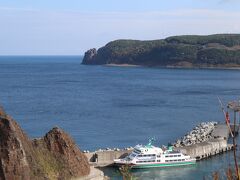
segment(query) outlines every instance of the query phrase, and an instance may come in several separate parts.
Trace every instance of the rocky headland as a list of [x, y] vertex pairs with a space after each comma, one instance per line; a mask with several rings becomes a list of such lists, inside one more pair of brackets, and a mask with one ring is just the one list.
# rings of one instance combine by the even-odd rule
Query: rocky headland
[[215, 35], [201, 36], [195, 35], [175, 36], [164, 39], [148, 41], [130, 40], [118, 40], [110, 42], [103, 47], [99, 48], [98, 50], [94, 48], [87, 51], [84, 56], [82, 64], [91, 65], [137, 65], [144, 66], [179, 67], [207, 67], [230, 68], [236, 68], [240, 67], [240, 34], [217, 34]]
[[90, 167], [86, 156], [80, 150], [75, 143], [71, 137], [60, 128], [56, 127], [49, 131], [44, 137], [37, 139], [31, 140], [23, 131], [16, 121], [4, 112], [3, 108], [0, 107], [0, 156], [1, 160], [0, 165], [0, 180], [8, 180], [12, 179], [16, 180], [45, 179], [70, 179], [82, 177], [88, 175], [90, 172]]

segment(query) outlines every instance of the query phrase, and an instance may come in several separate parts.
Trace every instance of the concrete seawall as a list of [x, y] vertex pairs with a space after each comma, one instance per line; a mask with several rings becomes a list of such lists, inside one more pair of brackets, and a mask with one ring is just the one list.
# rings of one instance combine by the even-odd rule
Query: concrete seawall
[[205, 158], [224, 152], [232, 149], [233, 147], [232, 145], [227, 143], [227, 141], [229, 137], [229, 130], [226, 124], [217, 124], [211, 133], [212, 139], [208, 139], [207, 141], [194, 144], [187, 146], [178, 147], [174, 148], [174, 149], [186, 154], [190, 155], [190, 156], [199, 160]]
[[114, 159], [123, 158], [127, 156], [128, 154], [132, 152], [132, 150], [121, 150], [117, 151], [98, 151], [89, 153], [85, 153], [91, 165], [93, 165], [97, 167], [102, 167], [112, 165], [114, 163]]
[[215, 128], [212, 133], [212, 136], [215, 138], [221, 138], [227, 140], [229, 137], [229, 133], [230, 133], [228, 128], [226, 124], [217, 124]]
[[183, 147], [175, 148], [175, 150], [178, 150], [184, 154], [187, 154], [194, 158], [195, 158], [198, 160], [212, 156], [226, 151], [231, 150], [233, 146], [229, 144], [227, 144], [227, 141], [223, 139], [213, 139], [206, 142], [204, 142], [188, 146]]

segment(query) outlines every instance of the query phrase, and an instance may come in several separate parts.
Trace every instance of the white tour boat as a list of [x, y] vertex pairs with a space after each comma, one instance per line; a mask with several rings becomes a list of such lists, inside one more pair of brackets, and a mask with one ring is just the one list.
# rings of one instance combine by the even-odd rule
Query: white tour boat
[[196, 163], [196, 159], [191, 157], [187, 155], [185, 155], [178, 151], [174, 151], [171, 145], [166, 150], [152, 145], [152, 140], [150, 140], [148, 144], [144, 146], [143, 145], [139, 145], [135, 146], [132, 152], [126, 157], [122, 159], [116, 159], [115, 158], [114, 163], [119, 166], [124, 165], [128, 165], [132, 167], [133, 168], [142, 168], [161, 167], [165, 167], [178, 166], [195, 164]]

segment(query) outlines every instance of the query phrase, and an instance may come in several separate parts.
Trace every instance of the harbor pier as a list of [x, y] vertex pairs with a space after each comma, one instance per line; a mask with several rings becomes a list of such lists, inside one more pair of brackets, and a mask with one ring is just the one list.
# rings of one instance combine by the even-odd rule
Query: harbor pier
[[127, 156], [128, 154], [132, 152], [132, 150], [107, 150], [105, 151], [98, 151], [94, 152], [86, 153], [85, 154], [87, 157], [89, 161], [90, 165], [92, 165], [98, 167], [103, 167], [113, 165], [114, 161], [114, 159], [123, 158]]
[[[228, 144], [229, 133], [229, 129], [226, 124], [216, 124], [213, 129], [211, 133], [211, 138], [207, 139], [203, 142], [201, 142], [189, 145], [183, 145], [179, 147], [174, 147], [174, 150], [177, 150], [183, 153], [183, 154], [187, 154], [196, 159], [199, 160], [213, 156], [233, 149], [233, 145], [232, 144]], [[98, 167], [110, 166], [114, 164], [114, 159], [124, 158], [125, 157], [130, 153], [131, 153], [133, 149], [128, 148], [130, 149], [118, 150], [120, 149], [110, 150], [104, 150], [92, 152], [85, 153], [91, 165]]]
[[177, 148], [174, 149], [177, 150], [185, 154], [187, 154], [196, 159], [199, 160], [206, 158], [222, 153], [233, 149], [233, 145], [231, 144], [227, 144], [227, 141], [223, 139], [213, 139], [206, 142], [204, 142], [188, 146]]

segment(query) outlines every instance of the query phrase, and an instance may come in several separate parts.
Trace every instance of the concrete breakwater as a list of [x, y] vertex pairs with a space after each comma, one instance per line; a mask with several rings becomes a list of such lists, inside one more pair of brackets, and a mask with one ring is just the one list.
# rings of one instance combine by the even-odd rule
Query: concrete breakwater
[[229, 135], [229, 131], [228, 127], [224, 124], [219, 124], [215, 122], [209, 122], [205, 123], [202, 123], [198, 125], [191, 131], [182, 138], [179, 141], [178, 139], [174, 145], [175, 147], [174, 149], [198, 159], [198, 160], [212, 156], [232, 149], [233, 145], [227, 143], [227, 142]]
[[180, 147], [187, 146], [199, 143], [209, 141], [207, 140], [213, 139], [213, 134], [212, 132], [216, 129], [217, 123], [218, 122], [203, 122], [196, 126], [195, 128], [180, 139], [177, 140], [173, 145], [176, 147]]
[[[176, 141], [173, 145], [174, 145], [174, 150], [177, 150], [192, 157], [197, 158], [198, 160], [212, 156], [232, 149], [233, 145], [227, 143], [229, 135], [229, 131], [228, 127], [224, 124], [219, 124], [215, 122], [204, 122], [206, 123], [201, 123], [195, 127], [191, 131], [181, 138]], [[92, 165], [99, 167], [109, 166], [113, 164], [113, 160], [116, 159], [125, 157], [132, 152], [133, 148], [129, 147], [121, 150], [117, 148], [111, 149], [107, 148], [104, 150], [101, 149], [97, 151], [93, 152], [86, 152], [85, 154]]]
[[232, 149], [234, 145], [228, 144], [227, 145], [227, 141], [223, 139], [212, 139], [205, 142], [200, 142], [202, 143], [195, 144], [188, 146], [176, 148], [174, 149], [186, 154], [187, 154], [197, 159], [198, 160], [210, 157], [214, 155], [216, 155]]

